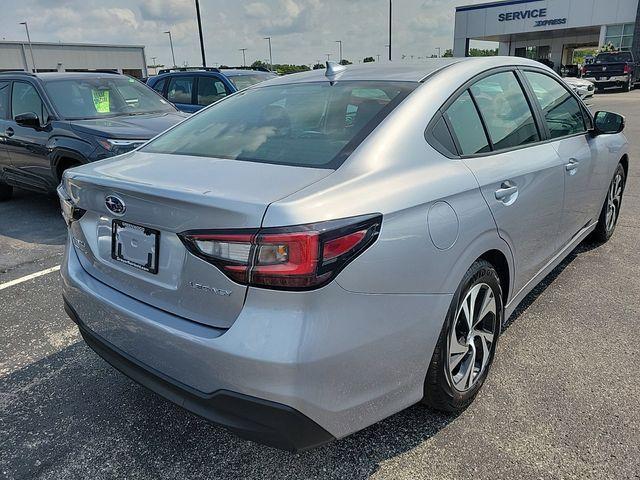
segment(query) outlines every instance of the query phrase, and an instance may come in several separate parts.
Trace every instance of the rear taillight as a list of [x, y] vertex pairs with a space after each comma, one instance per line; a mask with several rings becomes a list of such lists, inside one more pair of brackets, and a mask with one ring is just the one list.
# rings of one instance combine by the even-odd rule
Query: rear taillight
[[582, 74], [584, 77], [587, 73], [587, 68], [588, 67], [584, 66], [582, 68]]
[[628, 74], [631, 73], [631, 69], [630, 65], [625, 65], [624, 68], [624, 74]]
[[325, 284], [333, 278], [350, 262], [374, 242], [380, 231], [382, 216], [378, 214], [298, 226], [278, 228], [268, 228], [252, 231], [190, 231], [179, 235], [191, 253], [217, 266], [231, 279], [242, 284], [270, 288], [300, 290], [317, 288]]

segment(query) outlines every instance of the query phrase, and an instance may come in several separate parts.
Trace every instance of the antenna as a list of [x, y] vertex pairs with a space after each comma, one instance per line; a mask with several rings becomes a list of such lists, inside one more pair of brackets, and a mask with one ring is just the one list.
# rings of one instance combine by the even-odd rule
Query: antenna
[[[334, 62], [327, 61], [326, 64], [325, 76], [328, 77], [334, 77], [343, 72], [346, 70], [346, 66], [338, 64]], [[332, 82], [335, 78], [329, 78]]]

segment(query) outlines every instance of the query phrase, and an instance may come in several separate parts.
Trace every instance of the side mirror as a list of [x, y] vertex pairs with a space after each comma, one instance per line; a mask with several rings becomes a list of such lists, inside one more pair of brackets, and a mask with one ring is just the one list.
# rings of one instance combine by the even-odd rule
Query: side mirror
[[625, 127], [625, 118], [619, 114], [603, 111], [598, 111], [594, 116], [594, 127], [593, 131], [595, 135], [606, 134], [614, 134], [621, 133]]
[[36, 114], [32, 112], [20, 114], [14, 117], [14, 121], [19, 125], [27, 127], [40, 128], [40, 119]]

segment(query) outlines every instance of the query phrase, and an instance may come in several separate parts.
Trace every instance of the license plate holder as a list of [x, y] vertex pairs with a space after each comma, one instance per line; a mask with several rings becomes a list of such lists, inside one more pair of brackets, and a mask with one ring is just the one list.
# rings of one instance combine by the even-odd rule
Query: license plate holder
[[112, 242], [111, 255], [113, 259], [128, 265], [134, 268], [142, 270], [152, 274], [158, 274], [158, 264], [160, 236], [160, 232], [157, 230], [123, 221], [114, 219], [112, 223]]

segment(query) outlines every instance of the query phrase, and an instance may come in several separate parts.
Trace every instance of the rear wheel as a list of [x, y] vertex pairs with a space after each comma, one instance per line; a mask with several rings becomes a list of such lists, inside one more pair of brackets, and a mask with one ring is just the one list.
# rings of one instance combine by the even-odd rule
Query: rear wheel
[[629, 76], [627, 83], [623, 87], [623, 91], [628, 92], [629, 92], [633, 89], [634, 85], [633, 80], [631, 76]]
[[457, 412], [466, 408], [478, 393], [490, 369], [501, 328], [503, 317], [502, 294], [498, 274], [489, 262], [478, 259], [467, 272], [454, 296], [429, 367], [425, 382], [423, 403], [435, 409], [451, 412]]
[[13, 187], [4, 183], [0, 182], [0, 201], [5, 201], [11, 199], [13, 192]]
[[615, 231], [620, 212], [626, 179], [625, 171], [622, 164], [618, 164], [612, 180], [610, 184], [604, 204], [601, 211], [597, 226], [592, 235], [592, 240], [603, 243], [609, 240]]

